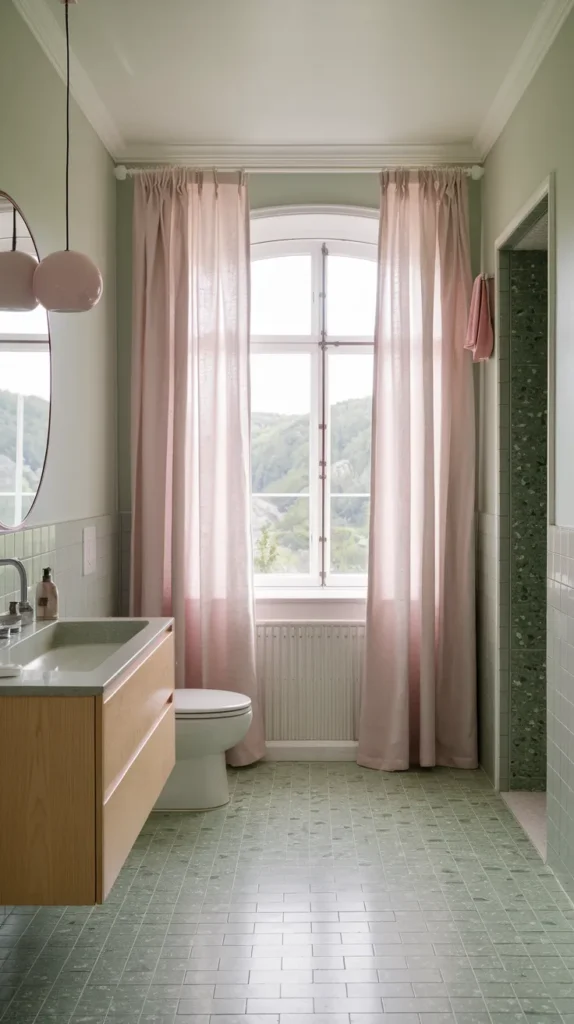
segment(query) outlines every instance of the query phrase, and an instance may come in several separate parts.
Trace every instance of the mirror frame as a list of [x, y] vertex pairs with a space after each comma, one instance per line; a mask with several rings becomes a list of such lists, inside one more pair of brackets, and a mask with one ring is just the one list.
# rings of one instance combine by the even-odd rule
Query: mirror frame
[[[18, 524], [11, 526], [4, 524], [0, 519], [0, 534], [15, 533], [27, 528], [26, 524], [35, 507], [44, 481], [51, 437], [53, 393], [52, 337], [49, 313], [45, 310], [47, 325], [49, 357], [50, 391], [50, 397], [45, 451], [42, 469], [37, 488], [34, 498], [23, 520]], [[22, 220], [29, 234], [38, 261], [41, 259], [36, 241], [27, 219], [24, 215], [21, 208], [11, 195], [0, 188], [0, 199], [8, 200]]]

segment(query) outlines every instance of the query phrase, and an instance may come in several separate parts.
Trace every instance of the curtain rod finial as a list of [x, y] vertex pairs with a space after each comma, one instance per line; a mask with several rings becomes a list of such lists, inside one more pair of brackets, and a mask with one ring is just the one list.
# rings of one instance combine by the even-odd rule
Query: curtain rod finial
[[473, 180], [478, 181], [484, 176], [485, 170], [483, 166], [474, 164], [470, 170], [470, 175]]
[[126, 180], [127, 176], [127, 169], [125, 165], [117, 165], [114, 169], [114, 173], [115, 177], [118, 181], [122, 181]]

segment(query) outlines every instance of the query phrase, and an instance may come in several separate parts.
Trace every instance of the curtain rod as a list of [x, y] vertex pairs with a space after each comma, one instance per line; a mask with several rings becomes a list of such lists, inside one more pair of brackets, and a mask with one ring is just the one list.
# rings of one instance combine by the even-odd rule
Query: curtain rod
[[[400, 169], [396, 166], [391, 167], [378, 166], [371, 168], [359, 168], [355, 169], [347, 167], [341, 168], [311, 168], [307, 167], [297, 168], [241, 168], [236, 169], [245, 173], [259, 174], [280, 173], [351, 173], [371, 174]], [[459, 170], [466, 176], [479, 181], [485, 173], [483, 166], [475, 165], [421, 165], [413, 166], [405, 165], [405, 169], [415, 170]], [[166, 170], [179, 165], [167, 164], [152, 166], [130, 167], [121, 164], [114, 167], [114, 174], [117, 180], [122, 181], [129, 177], [133, 177], [141, 174]], [[213, 168], [194, 168], [190, 165], [189, 170], [213, 171]], [[229, 174], [231, 169], [227, 168], [218, 173]]]

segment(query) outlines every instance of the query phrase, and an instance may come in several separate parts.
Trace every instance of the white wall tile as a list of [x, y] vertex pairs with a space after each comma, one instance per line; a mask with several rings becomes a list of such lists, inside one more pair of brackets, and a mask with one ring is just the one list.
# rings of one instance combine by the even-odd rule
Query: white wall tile
[[[15, 534], [0, 534], [0, 557], [21, 557], [28, 575], [29, 601], [34, 605], [36, 584], [40, 581], [42, 569], [47, 566], [52, 567], [60, 595], [60, 615], [68, 617], [82, 615], [97, 617], [117, 614], [119, 600], [118, 517], [108, 515], [92, 519], [59, 524], [55, 527], [34, 528]], [[95, 525], [98, 541], [95, 586], [89, 586], [94, 577], [82, 577], [82, 531], [86, 525]], [[19, 580], [12, 567], [0, 567], [0, 612], [6, 611], [10, 601], [19, 599]]]

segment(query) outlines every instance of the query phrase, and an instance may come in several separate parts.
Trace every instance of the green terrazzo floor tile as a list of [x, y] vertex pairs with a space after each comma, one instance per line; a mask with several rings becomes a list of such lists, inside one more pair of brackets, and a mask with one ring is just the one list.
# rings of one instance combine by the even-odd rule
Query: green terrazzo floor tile
[[278, 764], [230, 772], [231, 801], [226, 808], [200, 814], [151, 815], [104, 908], [14, 910], [0, 933], [0, 1021], [8, 1024], [292, 1024], [447, 1024], [574, 1024], [574, 910], [566, 896], [482, 773], [440, 769], [393, 775], [369, 771], [352, 764]]

